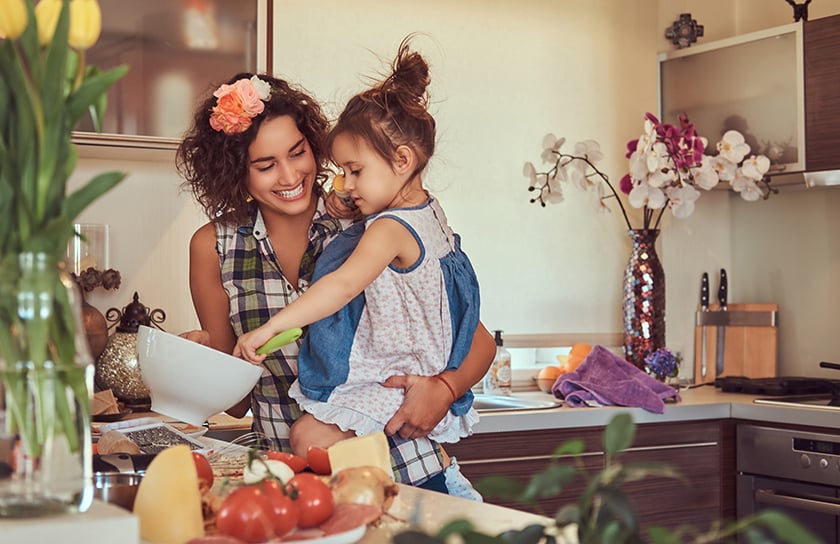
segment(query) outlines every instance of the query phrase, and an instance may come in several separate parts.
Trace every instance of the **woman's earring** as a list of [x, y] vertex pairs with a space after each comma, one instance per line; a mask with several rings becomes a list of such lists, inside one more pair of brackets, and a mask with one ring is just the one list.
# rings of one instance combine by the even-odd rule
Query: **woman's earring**
[[253, 201], [254, 200], [252, 196], [249, 194], [248, 194], [245, 199], [246, 203], [249, 203]]

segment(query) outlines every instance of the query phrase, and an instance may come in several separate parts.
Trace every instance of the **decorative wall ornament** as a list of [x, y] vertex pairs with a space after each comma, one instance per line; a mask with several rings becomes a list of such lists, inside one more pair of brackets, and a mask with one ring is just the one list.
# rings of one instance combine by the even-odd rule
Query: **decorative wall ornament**
[[699, 25], [696, 20], [692, 18], [690, 13], [681, 13], [678, 20], [674, 21], [671, 27], [666, 29], [665, 34], [666, 39], [670, 40], [679, 49], [685, 48], [696, 42], [698, 37], [704, 36], [704, 29], [703, 25]]
[[800, 4], [795, 3], [794, 0], [786, 0], [787, 3], [793, 7], [794, 21], [797, 22], [801, 20], [806, 21], [808, 20], [808, 5], [812, 0], [806, 0], [804, 3]]

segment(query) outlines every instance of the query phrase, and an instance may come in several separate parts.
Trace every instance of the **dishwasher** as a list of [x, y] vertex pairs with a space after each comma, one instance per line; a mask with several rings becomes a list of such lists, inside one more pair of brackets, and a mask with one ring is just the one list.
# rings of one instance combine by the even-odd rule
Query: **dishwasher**
[[840, 543], [840, 434], [817, 433], [740, 423], [736, 429], [736, 514], [741, 518], [769, 509], [781, 511], [797, 521], [828, 544]]

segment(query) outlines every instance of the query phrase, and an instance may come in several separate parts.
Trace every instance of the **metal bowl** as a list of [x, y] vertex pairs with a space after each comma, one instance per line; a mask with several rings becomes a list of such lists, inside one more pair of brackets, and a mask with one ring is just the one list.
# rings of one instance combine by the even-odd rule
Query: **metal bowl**
[[94, 497], [103, 501], [123, 508], [132, 511], [137, 490], [142, 479], [143, 475], [139, 473], [120, 473], [96, 472], [93, 477], [94, 487]]

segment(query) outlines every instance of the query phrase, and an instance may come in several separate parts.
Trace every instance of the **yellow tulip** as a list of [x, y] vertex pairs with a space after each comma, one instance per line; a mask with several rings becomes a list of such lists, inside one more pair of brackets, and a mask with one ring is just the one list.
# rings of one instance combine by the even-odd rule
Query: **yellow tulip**
[[70, 7], [70, 23], [68, 39], [70, 46], [78, 50], [84, 50], [90, 47], [98, 40], [101, 30], [101, 13], [99, 5], [96, 0], [71, 0]]
[[27, 10], [23, 0], [0, 0], [0, 39], [8, 38], [15, 39], [20, 36], [26, 27], [28, 20]]
[[63, 5], [62, 0], [41, 0], [35, 7], [35, 13], [37, 25], [39, 44], [45, 47], [52, 40]]

